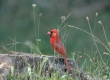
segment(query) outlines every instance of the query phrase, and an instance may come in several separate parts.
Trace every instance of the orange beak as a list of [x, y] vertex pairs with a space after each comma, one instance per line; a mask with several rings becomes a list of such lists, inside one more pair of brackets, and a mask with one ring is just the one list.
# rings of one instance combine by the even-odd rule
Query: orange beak
[[46, 34], [50, 35], [51, 34], [50, 31]]

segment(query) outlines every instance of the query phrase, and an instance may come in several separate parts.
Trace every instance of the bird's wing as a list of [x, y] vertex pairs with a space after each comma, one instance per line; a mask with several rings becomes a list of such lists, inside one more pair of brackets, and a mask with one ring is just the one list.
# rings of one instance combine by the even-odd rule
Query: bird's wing
[[52, 45], [54, 45], [54, 50], [58, 53], [64, 55], [62, 56], [66, 56], [66, 50], [64, 46], [61, 41], [57, 42], [56, 42]]

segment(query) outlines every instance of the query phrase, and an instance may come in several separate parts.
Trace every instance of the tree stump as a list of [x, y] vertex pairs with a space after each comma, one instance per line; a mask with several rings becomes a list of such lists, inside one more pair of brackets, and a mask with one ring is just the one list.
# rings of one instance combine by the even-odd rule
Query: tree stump
[[[63, 58], [53, 57], [55, 56], [40, 55], [27, 53], [19, 52], [10, 52], [6, 54], [0, 54], [0, 80], [7, 80], [7, 75], [11, 74], [10, 73], [11, 68], [13, 67], [14, 69], [14, 74], [16, 77], [19, 73], [26, 74], [27, 70], [28, 72], [29, 67], [35, 71], [38, 72], [36, 71], [40, 70], [40, 67], [42, 66], [41, 73], [40, 75], [46, 76], [46, 75], [48, 71], [48, 73], [51, 78], [52, 72], [58, 71], [59, 72], [59, 76], [61, 76], [65, 74], [66, 72], [67, 74], [67, 70], [65, 65], [64, 60]], [[71, 72], [67, 75], [70, 77], [75, 79], [84, 80], [93, 80], [90, 76], [86, 75], [76, 63], [75, 60], [68, 59], [68, 63], [70, 67]], [[28, 78], [25, 80], [29, 80]], [[42, 64], [44, 65], [40, 65]]]

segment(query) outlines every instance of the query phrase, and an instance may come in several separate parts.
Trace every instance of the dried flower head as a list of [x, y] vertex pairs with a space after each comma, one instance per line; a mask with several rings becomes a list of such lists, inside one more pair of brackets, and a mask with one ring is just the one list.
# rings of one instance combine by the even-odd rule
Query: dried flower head
[[101, 25], [102, 25], [102, 22], [100, 21], [97, 22]]
[[61, 16], [62, 21], [65, 21], [65, 16]]
[[89, 17], [87, 15], [86, 20], [89, 20]]
[[39, 15], [41, 18], [42, 14], [42, 13], [40, 13]]
[[98, 16], [98, 13], [96, 11], [96, 16]]
[[32, 4], [32, 8], [33, 6], [35, 9], [36, 5], [37, 4]]

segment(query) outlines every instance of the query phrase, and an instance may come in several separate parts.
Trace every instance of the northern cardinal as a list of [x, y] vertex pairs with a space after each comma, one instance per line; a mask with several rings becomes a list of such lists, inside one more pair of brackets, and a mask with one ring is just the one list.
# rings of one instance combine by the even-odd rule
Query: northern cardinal
[[61, 54], [64, 59], [65, 63], [66, 63], [66, 67], [68, 71], [68, 73], [70, 73], [70, 69], [68, 63], [66, 56], [66, 50], [59, 37], [58, 30], [59, 29], [55, 29], [51, 30], [46, 34], [50, 35], [50, 44], [53, 49], [58, 53]]

